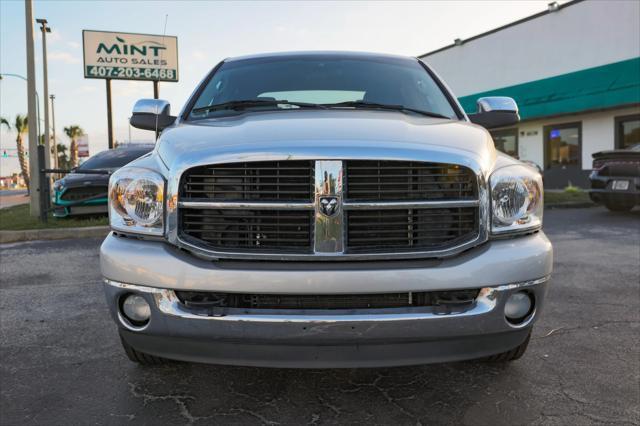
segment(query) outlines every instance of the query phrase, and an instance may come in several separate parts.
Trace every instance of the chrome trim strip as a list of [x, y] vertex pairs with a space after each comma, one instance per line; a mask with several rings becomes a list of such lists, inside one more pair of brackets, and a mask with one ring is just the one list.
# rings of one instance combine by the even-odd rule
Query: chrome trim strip
[[[391, 209], [426, 209], [445, 208], [468, 207], [476, 207], [480, 205], [479, 200], [456, 200], [452, 201], [397, 201], [387, 202], [383, 201], [367, 202], [355, 202], [343, 201], [341, 204], [344, 210]], [[258, 210], [262, 209], [266, 210], [289, 209], [303, 209], [307, 210], [316, 209], [316, 203], [302, 202], [226, 202], [190, 201], [180, 201], [177, 205], [181, 208], [204, 209], [253, 209]], [[316, 198], [323, 195], [336, 195], [338, 194], [320, 193], [316, 191]]]
[[403, 202], [405, 201], [391, 202], [378, 201], [370, 202], [352, 202], [346, 201], [342, 204], [345, 210], [366, 210], [373, 209], [377, 210], [400, 209], [426, 209], [445, 208], [468, 207], [476, 207], [480, 205], [479, 200], [455, 200], [453, 201], [413, 201]]
[[252, 209], [259, 210], [296, 209], [301, 209], [310, 210], [315, 208], [314, 203], [308, 202], [223, 202], [193, 201], [180, 201], [177, 205], [181, 208], [204, 209]]
[[[426, 320], [440, 318], [455, 318], [486, 314], [497, 306], [499, 294], [523, 287], [528, 287], [545, 283], [549, 280], [551, 276], [546, 276], [539, 279], [493, 287], [485, 287], [481, 289], [476, 302], [476, 306], [469, 310], [464, 312], [446, 314], [427, 312], [399, 313], [364, 314], [305, 315], [243, 314], [231, 314], [223, 316], [216, 316], [198, 315], [185, 310], [173, 290], [127, 284], [105, 279], [105, 284], [122, 289], [150, 294], [153, 296], [159, 311], [166, 315], [187, 319], [192, 319], [222, 321], [262, 322], [271, 323], [305, 322], [322, 323], [351, 322], [381, 322], [411, 320]], [[521, 325], [516, 326], [510, 325], [515, 328], [521, 327]]]
[[342, 203], [343, 191], [343, 161], [324, 160], [315, 162], [315, 212], [314, 239], [314, 255], [342, 255], [345, 249], [344, 238], [345, 233]]
[[550, 280], [550, 275], [546, 275], [546, 276], [533, 280], [528, 281], [509, 284], [495, 287], [496, 290], [501, 291], [506, 291], [526, 287], [542, 284]]

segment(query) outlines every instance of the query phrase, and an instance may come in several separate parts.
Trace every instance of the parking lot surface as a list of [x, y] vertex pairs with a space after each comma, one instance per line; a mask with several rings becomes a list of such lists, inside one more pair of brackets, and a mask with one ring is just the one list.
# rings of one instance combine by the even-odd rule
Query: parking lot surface
[[22, 243], [0, 246], [0, 425], [182, 424], [399, 424], [539, 425], [640, 424], [640, 211], [613, 214], [601, 208], [552, 210], [545, 213], [545, 229], [555, 247], [555, 268], [545, 310], [536, 327], [528, 351], [522, 359], [505, 366], [472, 362], [397, 368], [344, 370], [299, 370], [228, 367], [179, 363], [149, 369], [129, 362], [122, 350], [102, 294], [98, 252], [100, 241], [93, 239]]

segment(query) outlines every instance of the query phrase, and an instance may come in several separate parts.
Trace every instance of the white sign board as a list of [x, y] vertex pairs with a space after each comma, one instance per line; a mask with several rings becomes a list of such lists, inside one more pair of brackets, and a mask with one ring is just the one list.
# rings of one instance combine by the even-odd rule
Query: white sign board
[[83, 44], [84, 72], [85, 78], [137, 80], [166, 81], [178, 82], [178, 58], [177, 37], [169, 36], [83, 30]]
[[89, 149], [89, 144], [88, 135], [83, 135], [79, 137], [78, 137], [77, 141], [78, 153], [78, 157], [81, 158], [85, 158], [90, 156]]

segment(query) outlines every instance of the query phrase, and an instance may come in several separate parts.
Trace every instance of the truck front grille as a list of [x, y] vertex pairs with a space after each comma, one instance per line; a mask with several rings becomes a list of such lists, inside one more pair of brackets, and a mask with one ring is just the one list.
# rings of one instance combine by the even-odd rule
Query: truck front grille
[[314, 195], [313, 180], [314, 169], [312, 161], [278, 161], [274, 162], [234, 163], [204, 166], [191, 169], [184, 175], [181, 198], [216, 200], [221, 201], [276, 201], [280, 200], [295, 201], [311, 201]]
[[[474, 171], [462, 165], [411, 161], [364, 160], [320, 160], [316, 161], [292, 160], [231, 163], [201, 166], [187, 170], [181, 177], [178, 196], [178, 238], [217, 257], [239, 257], [251, 259], [261, 255], [277, 255], [276, 259], [286, 259], [287, 254], [298, 260], [364, 258], [368, 255], [401, 257], [403, 253], [428, 257], [430, 253], [441, 255], [479, 239], [481, 221], [478, 183]], [[322, 206], [331, 203], [339, 207], [326, 212]]]
[[298, 253], [310, 253], [312, 245], [312, 238], [313, 212], [302, 210], [227, 210], [194, 209], [181, 209], [182, 232], [188, 236], [212, 249], [225, 250], [278, 251], [286, 251]]
[[470, 169], [456, 165], [431, 163], [396, 161], [370, 161], [352, 160], [345, 163], [348, 179], [346, 197], [351, 200], [422, 200], [473, 199], [476, 195], [475, 175]]
[[456, 244], [475, 235], [477, 227], [477, 208], [433, 209], [387, 210], [381, 211], [355, 210], [347, 212], [347, 244], [351, 252], [367, 252], [397, 250], [441, 250]]

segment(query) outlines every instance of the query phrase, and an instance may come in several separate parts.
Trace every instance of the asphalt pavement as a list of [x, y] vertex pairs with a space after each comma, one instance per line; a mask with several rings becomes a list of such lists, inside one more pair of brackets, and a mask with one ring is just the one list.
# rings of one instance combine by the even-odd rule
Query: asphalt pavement
[[397, 368], [340, 370], [298, 370], [231, 367], [179, 363], [153, 368], [141, 367], [128, 361], [121, 349], [116, 328], [108, 313], [101, 287], [97, 239], [18, 243], [0, 246], [0, 425], [28, 425], [291, 424], [361, 424], [425, 425], [452, 424], [487, 425], [541, 425], [640, 424], [640, 209], [629, 213], [611, 213], [602, 208], [552, 210], [545, 213], [545, 229], [555, 246], [555, 268], [545, 310], [536, 327], [527, 354], [520, 360], [504, 366], [474, 362]]

